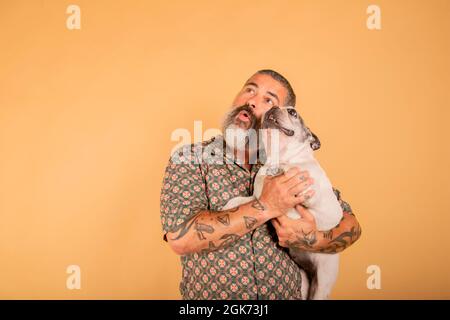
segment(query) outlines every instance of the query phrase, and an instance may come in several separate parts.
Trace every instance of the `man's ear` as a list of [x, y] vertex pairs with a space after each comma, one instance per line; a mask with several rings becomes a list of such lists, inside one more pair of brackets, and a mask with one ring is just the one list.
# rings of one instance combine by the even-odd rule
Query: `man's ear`
[[321, 143], [318, 137], [307, 127], [306, 126], [307, 138], [310, 143], [312, 149], [315, 150], [319, 149], [321, 147]]

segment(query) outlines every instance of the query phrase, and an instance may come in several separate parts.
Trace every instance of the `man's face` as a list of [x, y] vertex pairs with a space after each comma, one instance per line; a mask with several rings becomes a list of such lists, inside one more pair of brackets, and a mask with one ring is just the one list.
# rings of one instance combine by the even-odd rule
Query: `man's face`
[[258, 133], [254, 130], [258, 128], [263, 115], [274, 106], [283, 106], [287, 97], [287, 91], [279, 82], [268, 75], [260, 74], [255, 74], [245, 84], [234, 100], [231, 109], [226, 116], [222, 129], [227, 144], [234, 149], [243, 151], [249, 146], [249, 142], [258, 140]]
[[255, 74], [245, 84], [242, 89], [235, 98], [232, 104], [234, 108], [248, 104], [251, 108], [254, 114], [259, 121], [264, 113], [274, 106], [284, 106], [287, 96], [287, 90], [276, 80], [269, 75], [261, 74]]

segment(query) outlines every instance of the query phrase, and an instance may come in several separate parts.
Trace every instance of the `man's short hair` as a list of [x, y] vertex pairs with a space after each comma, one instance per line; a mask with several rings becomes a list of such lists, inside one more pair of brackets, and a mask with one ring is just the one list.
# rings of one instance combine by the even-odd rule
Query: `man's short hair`
[[282, 84], [282, 85], [287, 91], [287, 95], [285, 103], [285, 106], [295, 106], [296, 102], [296, 97], [295, 93], [288, 80], [283, 76], [279, 73], [273, 70], [268, 69], [264, 69], [256, 72], [255, 74], [263, 74], [271, 76], [271, 77], [277, 81]]

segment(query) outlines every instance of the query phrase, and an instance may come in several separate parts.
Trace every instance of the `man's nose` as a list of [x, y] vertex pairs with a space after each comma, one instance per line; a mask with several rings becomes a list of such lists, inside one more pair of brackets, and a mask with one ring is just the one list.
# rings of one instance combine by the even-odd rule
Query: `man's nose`
[[263, 113], [265, 112], [264, 107], [261, 101], [258, 101], [258, 100], [255, 96], [247, 101], [247, 103], [252, 109], [255, 115], [258, 117]]

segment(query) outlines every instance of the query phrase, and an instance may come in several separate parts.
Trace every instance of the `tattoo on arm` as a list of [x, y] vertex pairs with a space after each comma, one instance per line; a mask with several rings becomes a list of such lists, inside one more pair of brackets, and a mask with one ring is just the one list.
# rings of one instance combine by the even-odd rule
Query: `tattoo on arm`
[[232, 243], [236, 241], [240, 238], [240, 236], [236, 234], [224, 234], [220, 239], [220, 240], [224, 240], [216, 245], [213, 241], [209, 241], [209, 246], [207, 249], [203, 249], [202, 252], [205, 253], [212, 251], [217, 250], [224, 248]]
[[361, 229], [359, 224], [352, 226], [350, 230], [342, 230], [338, 230], [343, 220], [351, 216], [355, 216], [352, 213], [346, 212], [341, 221], [336, 227], [330, 230], [322, 233], [324, 238], [329, 242], [324, 246], [320, 248], [314, 248], [314, 244], [317, 244], [316, 238], [316, 234], [315, 232], [307, 234], [303, 233], [303, 236], [297, 236], [297, 240], [288, 243], [289, 246], [294, 246], [294, 247], [308, 251], [325, 253], [332, 254], [337, 253], [342, 251], [348, 247], [361, 237]]
[[226, 226], [229, 226], [230, 224], [230, 219], [229, 214], [225, 214], [223, 215], [219, 215], [217, 218], [217, 220], [221, 223]]
[[[333, 231], [330, 237], [327, 237], [328, 233], [324, 233], [324, 238], [329, 240], [325, 247], [321, 248], [319, 252], [326, 253], [337, 253], [342, 251], [351, 245], [359, 239], [361, 235], [361, 228], [358, 222], [349, 229], [346, 230], [340, 226], [345, 219], [356, 219], [353, 213], [345, 210], [342, 218], [340, 223], [334, 228], [329, 231]], [[340, 230], [337, 228], [340, 227]]]
[[222, 224], [226, 226], [229, 226], [230, 224], [230, 220], [229, 213], [231, 213], [235, 212], [239, 210], [240, 206], [237, 206], [237, 207], [227, 210], [223, 211], [217, 218], [218, 221]]
[[257, 199], [255, 199], [255, 200], [252, 204], [251, 206], [256, 209], [260, 211], [264, 211], [266, 209], [262, 203]]
[[321, 250], [321, 252], [326, 253], [336, 253], [342, 251], [353, 243], [360, 237], [361, 233], [361, 229], [358, 225], [357, 227], [353, 227], [348, 231], [343, 232], [339, 235], [333, 239], [330, 240], [329, 243], [330, 246]]
[[198, 216], [197, 216], [192, 219], [184, 222], [175, 228], [173, 232], [176, 232], [181, 229], [181, 230], [177, 237], [170, 239], [173, 240], [177, 240], [181, 238], [188, 233], [188, 232], [197, 220], [198, 218]]
[[330, 240], [332, 240], [333, 236], [333, 230], [328, 230], [330, 231], [325, 231], [323, 234], [324, 238]]
[[[214, 216], [201, 216], [197, 215], [192, 218], [183, 222], [175, 227], [172, 232], [174, 233], [179, 231], [178, 235], [170, 240], [177, 240], [183, 237], [192, 229], [196, 232], [199, 240], [207, 240], [205, 233], [212, 234], [217, 231], [215, 229], [219, 224], [214, 227], [210, 224], [202, 223], [199, 221], [205, 222], [203, 218], [208, 218], [207, 220], [214, 220]], [[234, 242], [241, 237], [237, 234], [225, 234], [218, 240], [208, 242], [208, 248], [201, 251], [202, 252], [207, 252], [223, 248]], [[225, 226], [230, 226], [231, 222], [229, 213], [239, 211], [239, 206], [228, 210], [220, 212], [215, 218], [217, 222]], [[245, 227], [249, 230], [253, 229], [258, 222], [256, 218], [248, 216], [244, 216]], [[267, 210], [260, 201], [256, 199], [251, 206], [260, 211]]]
[[257, 223], [257, 219], [252, 217], [244, 216], [244, 218], [245, 224], [247, 229], [252, 229], [255, 225]]
[[199, 216], [195, 216], [195, 217], [191, 219], [184, 222], [175, 228], [174, 228], [173, 232], [177, 232], [181, 229], [177, 237], [170, 239], [173, 240], [177, 240], [181, 238], [187, 234], [192, 227], [193, 226], [195, 227], [193, 228], [197, 233], [197, 235], [201, 241], [206, 239], [204, 235], [204, 233], [208, 233], [210, 234], [214, 232], [214, 228], [211, 226], [203, 223], [199, 223], [198, 220], [199, 220]]
[[206, 240], [206, 239], [203, 233], [205, 232], [210, 234], [214, 232], [214, 228], [211, 226], [206, 224], [200, 223], [197, 221], [196, 220], [194, 229], [197, 231], [197, 234], [199, 238], [199, 240]]

